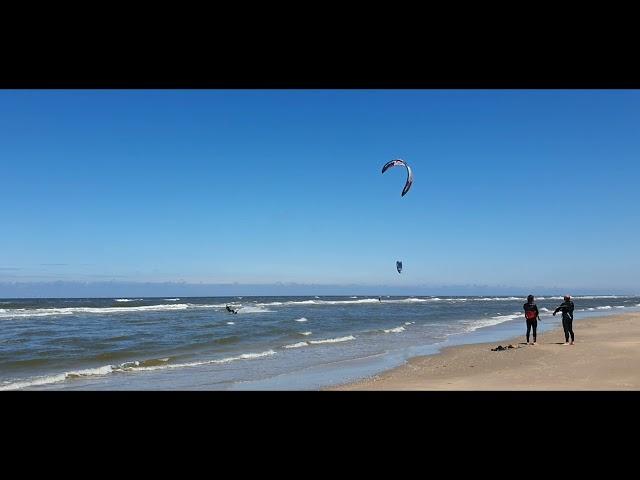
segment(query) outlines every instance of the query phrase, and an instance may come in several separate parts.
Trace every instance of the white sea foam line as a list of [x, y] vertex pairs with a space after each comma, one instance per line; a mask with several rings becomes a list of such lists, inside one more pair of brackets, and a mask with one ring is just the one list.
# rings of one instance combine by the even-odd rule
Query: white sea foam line
[[229, 325], [235, 325], [235, 322], [225, 322]]
[[515, 297], [483, 297], [475, 300], [482, 301], [509, 301], [520, 300], [523, 298]]
[[123, 298], [121, 299], [117, 299], [114, 301], [119, 302], [130, 302], [139, 301], [143, 301], [143, 299], [131, 299]]
[[610, 309], [613, 307], [611, 306], [597, 306], [599, 307], [595, 307], [600, 310]]
[[163, 300], [168, 301], [178, 301], [181, 299], [179, 298], [166, 298]]
[[318, 340], [310, 340], [309, 343], [311, 344], [315, 344], [334, 343], [343, 342], [353, 340], [355, 340], [355, 337], [351, 335], [343, 337]]
[[307, 322], [308, 320], [307, 318], [303, 317], [299, 318], [294, 320], [297, 322]]
[[221, 364], [228, 363], [239, 360], [249, 360], [277, 354], [272, 350], [259, 353], [254, 353], [242, 354], [238, 356], [220, 359], [177, 364], [171, 364], [160, 366], [154, 366], [135, 368], [134, 371], [146, 371], [166, 369], [186, 368], [212, 364]]
[[49, 376], [36, 377], [22, 381], [16, 382], [0, 387], [0, 390], [15, 390], [25, 388], [31, 386], [37, 386], [62, 382], [70, 378], [84, 377], [88, 376], [105, 375], [113, 372], [115, 368], [111, 365], [107, 365], [101, 367], [67, 372], [60, 374]]
[[246, 306], [244, 307], [240, 307], [237, 311], [238, 314], [259, 313], [269, 313], [273, 311], [271, 310], [255, 306]]
[[299, 348], [304, 347], [309, 345], [308, 343], [303, 341], [304, 342], [300, 342], [293, 344], [286, 345], [283, 347], [289, 349], [294, 348]]
[[404, 326], [400, 326], [395, 328], [389, 329], [384, 329], [384, 332], [387, 333], [400, 333], [404, 331], [406, 331], [405, 330]]
[[[309, 300], [299, 301], [277, 302], [257, 303], [258, 306], [273, 306], [306, 305], [338, 305], [361, 304], [372, 304], [379, 303], [378, 298], [363, 298], [365, 299], [347, 300]], [[384, 303], [401, 303], [424, 302], [433, 301], [433, 299], [428, 299], [411, 298], [407, 299], [389, 300]]]
[[165, 311], [184, 310], [194, 308], [223, 308], [225, 305], [210, 304], [212, 305], [186, 304], [160, 304], [154, 305], [128, 307], [74, 307], [58, 308], [36, 309], [6, 309], [0, 312], [0, 318], [51, 316], [56, 315], [69, 315], [85, 313], [98, 314], [129, 313], [134, 312], [157, 311]]
[[35, 386], [56, 383], [66, 380], [67, 376], [66, 374], [62, 374], [58, 375], [34, 378], [30, 380], [14, 382], [6, 385], [0, 386], [0, 391], [16, 390], [24, 388], [31, 386]]
[[[608, 298], [606, 299], [613, 298], [633, 298], [632, 296], [628, 296], [608, 295], [604, 295], [600, 296], [575, 296], [571, 298], [584, 299], [601, 299]], [[563, 297], [552, 297], [554, 298], [563, 299]]]
[[519, 312], [515, 312], [511, 314], [501, 315], [497, 315], [490, 318], [493, 320], [499, 320], [506, 321], [517, 318], [521, 316], [524, 316], [524, 314]]
[[465, 331], [470, 332], [474, 331], [480, 328], [497, 325], [517, 318], [523, 315], [519, 312], [515, 312], [508, 315], [500, 315], [481, 320], [477, 319], [463, 322], [466, 326]]
[[306, 331], [308, 332], [300, 332], [301, 335], [307, 336], [312, 334], [312, 332], [310, 331]]
[[[106, 375], [115, 372], [125, 372], [148, 371], [191, 367], [209, 364], [222, 364], [232, 362], [238, 360], [249, 360], [277, 354], [272, 350], [259, 353], [252, 353], [242, 354], [238, 356], [220, 359], [180, 364], [171, 364], [143, 367], [139, 367], [140, 361], [126, 362], [118, 366], [108, 365], [100, 367], [68, 372], [51, 376], [37, 377], [25, 380], [10, 383], [0, 386], [0, 391], [21, 389], [26, 387], [56, 383], [62, 382], [70, 378]], [[168, 358], [159, 359], [164, 362], [168, 361]]]

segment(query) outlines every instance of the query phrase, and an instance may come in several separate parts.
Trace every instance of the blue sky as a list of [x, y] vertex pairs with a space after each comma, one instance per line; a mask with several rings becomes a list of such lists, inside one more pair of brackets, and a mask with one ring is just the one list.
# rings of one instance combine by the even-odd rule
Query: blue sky
[[[640, 91], [406, 90], [279, 90], [109, 91], [83, 90], [15, 91], [0, 91], [0, 157], [1, 179], [0, 282], [101, 281], [265, 284], [279, 282], [405, 286], [442, 285], [550, 286], [639, 292], [640, 194], [638, 189], [640, 142]], [[400, 196], [406, 175], [399, 167], [381, 175], [382, 164], [400, 156], [414, 168], [414, 186], [404, 198]], [[402, 276], [394, 270], [398, 258], [405, 264]]]

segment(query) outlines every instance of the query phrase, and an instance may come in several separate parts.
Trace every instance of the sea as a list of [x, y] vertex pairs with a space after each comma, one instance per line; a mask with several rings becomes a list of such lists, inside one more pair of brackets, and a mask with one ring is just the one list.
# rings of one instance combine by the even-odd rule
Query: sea
[[[0, 391], [21, 390], [315, 390], [368, 377], [402, 364], [411, 357], [438, 353], [444, 347], [469, 343], [494, 342], [519, 336], [524, 340], [525, 324], [522, 307], [526, 297], [506, 296], [350, 296], [229, 297], [0, 299]], [[579, 344], [581, 319], [640, 310], [640, 296], [602, 295], [573, 296], [576, 307], [574, 329]], [[552, 316], [553, 311], [562, 301], [562, 297], [550, 295], [535, 298], [541, 314], [538, 342], [551, 341], [545, 332], [560, 325], [562, 315]], [[562, 334], [552, 341], [564, 341]], [[226, 305], [238, 313], [228, 312]]]

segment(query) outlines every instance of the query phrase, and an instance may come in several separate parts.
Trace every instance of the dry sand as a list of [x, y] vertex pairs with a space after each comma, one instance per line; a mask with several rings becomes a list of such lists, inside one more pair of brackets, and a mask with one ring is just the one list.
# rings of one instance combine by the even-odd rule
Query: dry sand
[[[631, 313], [620, 315], [573, 321], [576, 343], [572, 346], [564, 346], [564, 336], [562, 328], [544, 332], [535, 346], [524, 345], [524, 334], [518, 338], [500, 342], [468, 345], [446, 348], [441, 354], [413, 358], [401, 366], [365, 380], [332, 388], [332, 390], [640, 390], [640, 313]], [[519, 347], [502, 351], [490, 351], [497, 346], [510, 344]]]

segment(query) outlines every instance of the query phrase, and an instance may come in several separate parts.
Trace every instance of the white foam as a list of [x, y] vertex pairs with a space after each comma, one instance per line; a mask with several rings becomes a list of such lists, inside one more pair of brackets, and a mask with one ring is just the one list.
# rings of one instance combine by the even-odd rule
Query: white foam
[[[381, 301], [377, 298], [362, 298], [351, 296], [349, 300], [305, 300], [295, 301], [256, 303], [260, 306], [286, 306], [309, 305], [343, 305], [366, 304], [376, 304]], [[466, 301], [469, 299], [442, 299], [437, 297], [429, 298], [423, 298], [409, 297], [411, 298], [386, 300], [385, 303], [419, 303], [428, 302], [451, 301]], [[385, 296], [385, 298], [390, 298], [389, 296]]]
[[225, 305], [177, 304], [160, 304], [154, 305], [128, 307], [77, 307], [55, 308], [27, 309], [7, 309], [0, 312], [0, 318], [30, 317], [51, 316], [85, 314], [105, 314], [143, 312], [152, 311], [170, 311], [200, 308], [223, 308]]
[[272, 350], [267, 351], [259, 353], [254, 353], [242, 354], [236, 357], [231, 357], [219, 360], [215, 360], [211, 363], [226, 363], [237, 360], [250, 359], [254, 359], [272, 355], [276, 354], [276, 352]]
[[521, 300], [521, 298], [517, 297], [485, 297], [477, 299], [479, 301], [508, 301]]
[[[633, 298], [633, 296], [617, 295], [584, 295], [580, 296], [571, 296], [571, 299], [600, 299], [621, 298]], [[559, 300], [563, 300], [565, 296], [552, 296], [547, 299]], [[538, 299], [543, 299], [546, 297], [535, 297]]]
[[294, 320], [297, 322], [306, 322], [309, 320], [304, 317], [300, 318]]
[[178, 301], [181, 299], [179, 298], [166, 298], [163, 300], [168, 301]]
[[318, 340], [310, 340], [309, 343], [312, 344], [335, 343], [344, 342], [346, 341], [355, 340], [355, 337], [351, 335], [343, 337]]
[[356, 304], [379, 303], [379, 300], [376, 298], [364, 298], [366, 299], [346, 300], [309, 300], [297, 301], [277, 302], [259, 303], [256, 305], [263, 306], [276, 306], [315, 305], [335, 305], [352, 304]]
[[300, 332], [301, 335], [306, 336], [310, 335], [313, 333], [310, 331], [306, 332]]
[[303, 341], [304, 342], [299, 342], [294, 344], [286, 345], [283, 347], [288, 349], [293, 348], [299, 348], [304, 347], [309, 345], [308, 343]]
[[126, 298], [122, 299], [117, 299], [114, 301], [119, 302], [128, 302], [143, 301], [143, 299], [129, 299]]
[[595, 311], [595, 308], [591, 307], [591, 308], [586, 309], [589, 311]]
[[35, 377], [27, 380], [10, 383], [0, 387], [0, 390], [15, 390], [35, 386], [44, 385], [62, 382], [68, 379], [73, 378], [110, 374], [114, 371], [114, 367], [110, 365], [100, 367], [67, 372], [60, 374], [48, 376]]
[[546, 308], [547, 307], [545, 307], [539, 308], [539, 311], [542, 312], [550, 312], [552, 311]]
[[225, 322], [229, 325], [235, 325], [235, 322]]
[[612, 306], [597, 306], [599, 307], [595, 307], [599, 310], [603, 310], [612, 309]]
[[389, 329], [385, 329], [384, 332], [387, 333], [400, 333], [406, 330], [405, 329], [403, 326], [402, 326], [400, 326], [395, 328]]
[[49, 384], [63, 382], [67, 378], [66, 374], [61, 374], [57, 375], [49, 376], [33, 378], [28, 380], [15, 382], [6, 384], [0, 387], [0, 391], [16, 390], [32, 386], [44, 385]]
[[484, 319], [479, 320], [479, 319], [463, 322], [466, 326], [465, 330], [468, 332], [471, 332], [481, 328], [497, 325], [523, 316], [523, 314], [519, 312], [515, 312], [507, 315], [499, 315]]
[[[594, 296], [575, 296], [570, 298], [574, 299], [572, 298], [579, 299], [601, 299], [620, 298], [632, 298], [628, 296], [612, 295], [604, 295], [596, 296], [598, 295]], [[563, 299], [563, 297], [553, 297], [551, 298]]]
[[237, 311], [238, 314], [259, 313], [268, 313], [273, 311], [268, 309], [267, 309], [256, 306], [244, 306], [239, 308]]
[[615, 306], [615, 308], [626, 308], [623, 306]]
[[524, 316], [524, 314], [519, 312], [515, 312], [511, 314], [501, 315], [499, 315], [491, 317], [492, 320], [497, 320], [506, 321], [510, 320]]
[[[67, 372], [55, 375], [39, 377], [35, 377], [28, 379], [9, 383], [5, 382], [4, 385], [0, 386], [0, 391], [5, 390], [15, 390], [33, 386], [43, 385], [63, 382], [67, 380], [81, 377], [98, 376], [102, 376], [117, 372], [130, 372], [148, 371], [192, 367], [209, 364], [223, 364], [239, 360], [250, 360], [277, 354], [272, 350], [260, 353], [248, 353], [226, 358], [188, 363], [145, 366], [141, 366], [139, 361], [124, 362], [118, 366], [108, 365], [99, 367]], [[168, 362], [170, 358], [163, 358], [158, 361]]]
[[146, 371], [170, 369], [185, 368], [194, 367], [211, 364], [224, 364], [239, 360], [249, 360], [277, 354], [272, 350], [261, 352], [262, 353], [252, 353], [242, 354], [238, 356], [213, 360], [199, 361], [187, 363], [152, 366], [136, 368], [132, 370], [139, 371]]
[[87, 369], [76, 371], [66, 373], [69, 378], [76, 377], [90, 376], [99, 375], [105, 375], [110, 373], [114, 371], [114, 366], [110, 365], [100, 367]]

